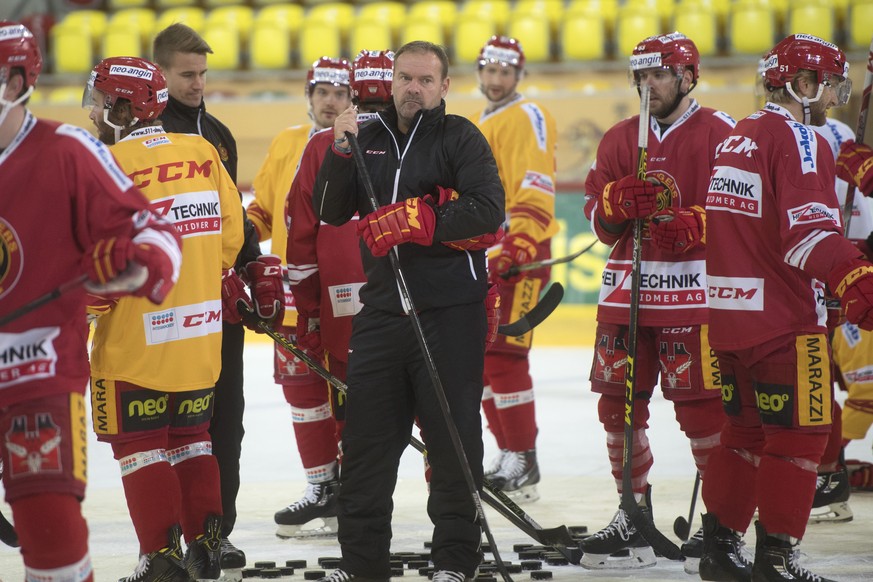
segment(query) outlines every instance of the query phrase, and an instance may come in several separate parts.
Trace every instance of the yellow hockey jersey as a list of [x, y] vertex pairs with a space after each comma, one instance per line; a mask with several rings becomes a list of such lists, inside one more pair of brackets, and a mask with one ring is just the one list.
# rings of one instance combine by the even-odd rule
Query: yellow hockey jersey
[[518, 94], [515, 99], [491, 112], [483, 112], [473, 119], [491, 146], [497, 165], [500, 178], [506, 194], [506, 205], [508, 233], [515, 234], [523, 233], [540, 243], [552, 237], [560, 229], [555, 217], [555, 198], [557, 130], [555, 121], [549, 112]]
[[129, 296], [119, 299], [112, 309], [97, 319], [91, 353], [92, 378], [124, 381], [148, 388], [171, 392], [189, 391], [214, 386], [221, 368], [222, 309], [221, 298], [221, 273], [233, 265], [243, 241], [243, 225], [239, 194], [213, 146], [199, 135], [167, 133], [160, 127], [146, 127], [135, 131], [110, 148], [121, 167], [151, 202], [150, 208], [173, 223], [182, 237], [182, 264], [178, 282], [162, 304], [157, 306], [143, 298]]
[[[286, 263], [286, 248], [288, 236], [288, 228], [285, 222], [285, 203], [305, 147], [309, 140], [316, 130], [314, 126], [298, 125], [286, 128], [273, 139], [266, 158], [253, 181], [254, 199], [247, 208], [247, 214], [256, 227], [261, 241], [271, 239], [271, 252], [281, 258], [282, 262]], [[296, 326], [296, 311], [293, 306], [293, 297], [290, 291], [290, 285], [286, 277], [285, 286], [285, 309], [284, 326]]]

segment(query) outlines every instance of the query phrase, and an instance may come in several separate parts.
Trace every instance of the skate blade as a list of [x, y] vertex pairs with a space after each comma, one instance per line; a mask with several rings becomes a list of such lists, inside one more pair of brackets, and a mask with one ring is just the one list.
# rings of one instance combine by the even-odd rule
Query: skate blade
[[503, 492], [515, 503], [519, 505], [536, 502], [540, 497], [536, 485], [529, 485], [527, 486], [523, 486], [516, 490]]
[[337, 517], [328, 517], [326, 518], [318, 518], [301, 525], [278, 525], [277, 529], [276, 536], [282, 539], [298, 539], [328, 537], [336, 537], [338, 529]]
[[657, 562], [654, 551], [650, 546], [645, 547], [627, 548], [610, 555], [584, 553], [581, 560], [580, 565], [588, 569], [596, 570], [617, 569], [639, 569], [654, 566]]
[[242, 578], [242, 568], [230, 568], [226, 569], [223, 569], [222, 574], [218, 579], [217, 582], [241, 582]]
[[853, 513], [847, 502], [840, 502], [817, 508], [813, 508], [809, 519], [808, 523], [812, 524], [819, 523], [845, 523], [853, 520]]
[[683, 567], [685, 572], [690, 575], [695, 575], [695, 576], [699, 574], [699, 566], [700, 558], [695, 557], [691, 557], [685, 556], [685, 559], [683, 563]]

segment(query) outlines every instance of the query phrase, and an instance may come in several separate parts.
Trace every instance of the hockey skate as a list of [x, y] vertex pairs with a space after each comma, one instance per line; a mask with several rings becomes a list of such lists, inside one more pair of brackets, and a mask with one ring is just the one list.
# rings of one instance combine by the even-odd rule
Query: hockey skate
[[485, 479], [489, 479], [499, 471], [503, 463], [504, 458], [510, 452], [506, 449], [500, 449], [497, 457], [493, 459], [491, 465], [485, 469], [484, 474]]
[[141, 555], [139, 562], [134, 572], [130, 576], [119, 579], [119, 582], [190, 582], [191, 578], [183, 566], [181, 543], [181, 526], [175, 525], [169, 531], [167, 535], [168, 545], [156, 551]]
[[703, 528], [701, 527], [684, 543], [682, 544], [680, 549], [684, 560], [683, 565], [684, 569], [687, 574], [698, 575], [698, 568], [700, 559], [703, 553]]
[[336, 569], [330, 574], [317, 580], [316, 582], [389, 582], [389, 578], [382, 578], [362, 577], [351, 574], [341, 569]]
[[698, 571], [701, 580], [724, 582], [750, 582], [752, 565], [744, 553], [744, 544], [739, 533], [721, 525], [716, 516], [711, 513], [703, 514], [703, 541], [702, 554], [699, 560]]
[[809, 520], [809, 524], [826, 522], [835, 523], [842, 523], [852, 521], [853, 513], [848, 504], [850, 493], [849, 472], [844, 466], [839, 471], [818, 474], [817, 478], [815, 495]]
[[[589, 569], [637, 569], [655, 565], [656, 559], [653, 549], [632, 523], [623, 509], [619, 508], [609, 524], [603, 529], [582, 540], [579, 545], [583, 552], [580, 565]], [[651, 487], [649, 487], [644, 499], [639, 502], [641, 511], [651, 519], [651, 507], [650, 503]]]
[[278, 526], [276, 534], [280, 539], [336, 536], [337, 530], [337, 508], [338, 480], [335, 478], [329, 481], [308, 484], [302, 499], [277, 512], [273, 518]]
[[462, 572], [443, 570], [439, 570], [434, 573], [433, 578], [432, 577], [433, 582], [472, 582], [472, 578], [465, 576]]
[[218, 580], [221, 574], [220, 554], [221, 536], [221, 517], [213, 515], [209, 515], [204, 522], [204, 532], [189, 543], [184, 560], [184, 565], [191, 578], [198, 581]]
[[243, 551], [235, 547], [233, 543], [226, 537], [222, 537], [220, 541], [220, 563], [223, 573], [222, 582], [240, 582], [242, 579], [242, 569], [246, 564], [246, 558]]
[[768, 535], [761, 523], [756, 521], [757, 542], [754, 563], [752, 570], [752, 581], [757, 582], [835, 582], [835, 581], [809, 572], [799, 564], [800, 556], [799, 544]]
[[535, 485], [541, 480], [537, 462], [536, 449], [527, 451], [507, 451], [502, 456], [500, 466], [497, 471], [490, 476], [488, 480], [494, 488], [501, 490], [517, 504], [536, 502], [540, 497]]

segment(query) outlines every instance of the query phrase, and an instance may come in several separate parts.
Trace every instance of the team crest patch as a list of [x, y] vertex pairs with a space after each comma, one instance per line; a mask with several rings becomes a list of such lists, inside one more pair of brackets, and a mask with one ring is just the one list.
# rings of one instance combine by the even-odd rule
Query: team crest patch
[[596, 380], [600, 380], [606, 382], [620, 384], [624, 384], [628, 360], [627, 348], [622, 338], [617, 338], [611, 339], [608, 335], [603, 335], [600, 340], [595, 350], [596, 363], [594, 375]]
[[217, 150], [219, 154], [220, 158], [222, 162], [227, 162], [229, 159], [229, 154], [228, 149], [223, 145], [225, 144], [219, 144]]
[[14, 228], [4, 219], [0, 218], [0, 298], [3, 298], [15, 285], [21, 276], [22, 270], [23, 260], [20, 240]]
[[680, 342], [672, 342], [660, 341], [659, 357], [659, 361], [661, 369], [662, 385], [672, 389], [691, 389], [691, 377], [690, 373], [693, 360], [684, 343]]
[[24, 415], [13, 417], [11, 427], [5, 436], [5, 444], [8, 451], [8, 460], [6, 468], [11, 479], [37, 474], [60, 473], [62, 469], [60, 443], [62, 438], [60, 428], [54, 422], [50, 413], [39, 413], [32, 415]]

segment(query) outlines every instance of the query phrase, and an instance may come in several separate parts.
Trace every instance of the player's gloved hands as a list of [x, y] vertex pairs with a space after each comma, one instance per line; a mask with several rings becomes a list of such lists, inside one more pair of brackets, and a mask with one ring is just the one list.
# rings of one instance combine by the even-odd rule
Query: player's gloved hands
[[[444, 245], [456, 250], [463, 251], [476, 251], [486, 249], [498, 243], [503, 237], [505, 233], [501, 226], [495, 233], [488, 233], [470, 238], [451, 241], [442, 241]], [[447, 203], [459, 199], [459, 193], [453, 189], [437, 185], [436, 203], [439, 208]], [[430, 195], [426, 195], [424, 200], [433, 199]]]
[[873, 330], [873, 264], [859, 258], [854, 258], [834, 268], [827, 276], [827, 283], [832, 293], [838, 297], [843, 307], [848, 321], [867, 331]]
[[844, 180], [850, 184], [854, 184], [865, 196], [873, 196], [873, 150], [865, 144], [849, 140], [842, 144], [836, 163], [836, 169], [837, 177]]
[[657, 210], [657, 195], [664, 189], [662, 185], [639, 179], [635, 176], [626, 176], [616, 181], [608, 183], [602, 193], [597, 209], [598, 216], [605, 222], [611, 224], [619, 224], [625, 221], [640, 218], [645, 218]]
[[705, 230], [706, 222], [705, 210], [699, 206], [693, 206], [689, 208], [678, 207], [674, 208], [667, 208], [652, 215], [649, 227], [649, 231], [652, 242], [663, 250], [678, 254], [686, 252], [700, 244], [705, 246], [706, 234]]
[[225, 271], [222, 275], [222, 289], [221, 289], [223, 321], [233, 325], [239, 323], [244, 320], [243, 313], [253, 314], [254, 310], [251, 300], [246, 292], [245, 284], [232, 268]]
[[156, 246], [136, 243], [128, 237], [114, 237], [98, 241], [83, 257], [83, 267], [88, 277], [85, 287], [89, 292], [111, 300], [127, 295], [147, 298], [153, 303], [158, 304], [162, 303], [176, 282], [172, 260], [165, 252]]
[[374, 256], [385, 256], [391, 248], [397, 245], [410, 242], [426, 246], [432, 245], [436, 222], [436, 215], [431, 205], [432, 201], [429, 197], [421, 198], [416, 197], [385, 206], [367, 215], [357, 223], [357, 231]]
[[260, 255], [256, 261], [250, 261], [245, 268], [248, 282], [251, 289], [254, 307], [258, 317], [269, 322], [277, 321], [281, 323], [284, 312], [284, 291], [281, 259], [276, 254]]
[[[501, 251], [493, 260], [490, 266], [490, 271], [493, 275], [509, 283], [517, 283], [524, 275], [511, 267], [517, 267], [532, 262], [537, 256], [536, 242], [528, 235], [520, 233], [507, 235], [503, 240]], [[499, 279], [491, 279], [496, 281]]]
[[485, 301], [487, 322], [486, 351], [495, 341], [497, 337], [500, 319], [500, 297], [497, 285], [493, 283], [489, 285]]
[[320, 323], [320, 318], [318, 315], [306, 314], [298, 309], [296, 334], [297, 336], [297, 342], [300, 347], [317, 353], [321, 346]]

